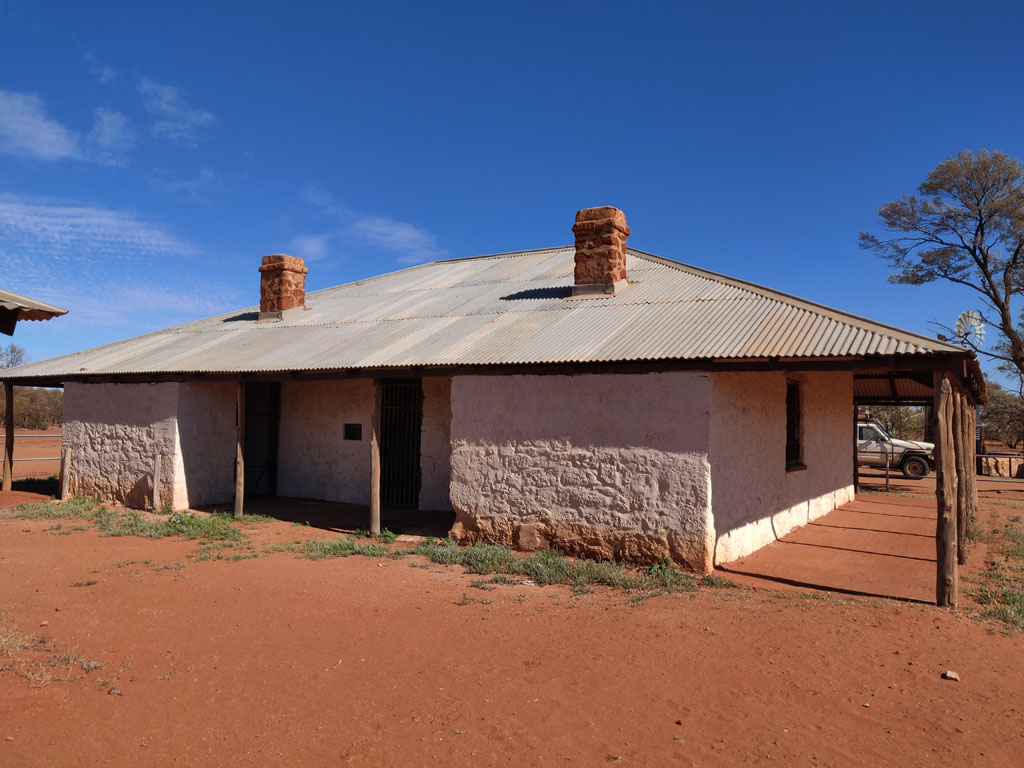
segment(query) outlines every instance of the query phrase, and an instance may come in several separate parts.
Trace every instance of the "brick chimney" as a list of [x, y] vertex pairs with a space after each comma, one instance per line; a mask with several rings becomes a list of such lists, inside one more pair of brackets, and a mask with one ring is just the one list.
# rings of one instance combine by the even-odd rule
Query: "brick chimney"
[[282, 254], [264, 255], [259, 270], [261, 274], [261, 295], [259, 320], [281, 319], [288, 310], [303, 309], [305, 297], [305, 277], [308, 272], [303, 259]]
[[578, 211], [573, 229], [575, 236], [575, 278], [572, 295], [593, 297], [618, 293], [628, 287], [626, 271], [626, 240], [630, 233], [624, 213], [619, 209], [607, 206], [586, 209]]

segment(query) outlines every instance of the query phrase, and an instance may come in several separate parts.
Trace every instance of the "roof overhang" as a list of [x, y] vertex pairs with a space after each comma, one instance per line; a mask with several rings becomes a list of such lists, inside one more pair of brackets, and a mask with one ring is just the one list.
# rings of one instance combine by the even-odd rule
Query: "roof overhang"
[[68, 310], [31, 299], [11, 292], [0, 290], [0, 333], [12, 336], [17, 322], [27, 320], [37, 321], [48, 320], [54, 317], [66, 314]]

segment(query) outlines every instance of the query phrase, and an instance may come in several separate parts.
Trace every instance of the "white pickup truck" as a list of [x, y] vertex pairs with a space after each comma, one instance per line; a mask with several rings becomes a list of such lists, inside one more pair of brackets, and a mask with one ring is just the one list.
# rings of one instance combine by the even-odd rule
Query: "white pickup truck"
[[886, 467], [888, 457], [888, 466], [900, 469], [905, 477], [912, 478], [926, 477], [934, 466], [934, 445], [930, 443], [898, 439], [894, 437], [880, 424], [874, 421], [858, 421], [857, 428], [858, 464], [876, 467]]

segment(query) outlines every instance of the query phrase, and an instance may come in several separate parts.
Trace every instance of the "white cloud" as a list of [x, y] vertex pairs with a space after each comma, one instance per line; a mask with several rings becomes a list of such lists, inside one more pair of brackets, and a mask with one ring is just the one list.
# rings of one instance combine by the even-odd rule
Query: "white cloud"
[[206, 270], [182, 271], [175, 260], [195, 256], [198, 248], [159, 225], [145, 220], [132, 213], [57, 199], [0, 194], [0, 274], [4, 275], [4, 288], [70, 309], [70, 316], [61, 319], [61, 329], [80, 330], [102, 327], [119, 329], [124, 336], [164, 327], [224, 311], [245, 302], [236, 287], [217, 283]]
[[202, 168], [196, 176], [191, 178], [174, 178], [171, 171], [163, 169], [158, 170], [150, 180], [150, 184], [156, 189], [178, 198], [199, 201], [207, 201], [207, 193], [220, 186], [221, 181], [219, 175], [211, 168]]
[[20, 157], [51, 161], [78, 157], [80, 152], [77, 138], [74, 133], [46, 115], [45, 105], [38, 95], [0, 90], [0, 152]]
[[98, 58], [93, 50], [88, 50], [83, 55], [83, 59], [89, 66], [90, 72], [100, 84], [108, 84], [115, 80], [117, 76], [116, 70], [100, 62]]
[[134, 147], [137, 141], [135, 131], [130, 127], [128, 118], [119, 112], [99, 108], [95, 110], [94, 125], [92, 131], [87, 138], [89, 149], [88, 158], [105, 165], [122, 166], [127, 163], [127, 155]]
[[6, 248], [27, 255], [32, 269], [33, 254], [63, 257], [78, 254], [75, 258], [92, 259], [98, 256], [123, 258], [195, 253], [194, 246], [178, 238], [163, 227], [146, 222], [131, 213], [47, 198], [0, 194], [0, 235]]
[[157, 83], [149, 78], [143, 78], [138, 85], [138, 90], [142, 97], [144, 106], [156, 119], [150, 128], [154, 136], [166, 138], [176, 143], [188, 146], [197, 146], [201, 131], [215, 126], [218, 119], [211, 113], [191, 106], [177, 87]]
[[44, 102], [38, 95], [0, 91], [0, 152], [29, 159], [52, 161], [67, 159], [82, 160], [121, 167], [127, 163], [127, 155], [135, 146], [137, 138], [126, 117], [121, 113], [103, 108], [95, 109], [93, 127], [90, 133], [83, 137], [47, 116]]
[[315, 236], [303, 236], [292, 239], [294, 244], [303, 237], [315, 239], [312, 244], [321, 246], [325, 254], [329, 239], [336, 238], [350, 245], [373, 247], [394, 253], [401, 264], [415, 264], [442, 258], [449, 252], [439, 246], [433, 234], [413, 224], [387, 217], [371, 215], [356, 212], [337, 200], [324, 188], [309, 184], [300, 190], [300, 197], [321, 210], [323, 214], [338, 221], [340, 226], [331, 233]]
[[307, 261], [314, 261], [323, 259], [328, 253], [333, 233], [327, 233], [318, 235], [299, 235], [290, 240], [288, 254], [301, 257]]
[[448, 252], [438, 247], [435, 236], [409, 223], [378, 216], [360, 216], [346, 228], [347, 232], [363, 243], [399, 254], [399, 261], [408, 264], [420, 263], [443, 257]]

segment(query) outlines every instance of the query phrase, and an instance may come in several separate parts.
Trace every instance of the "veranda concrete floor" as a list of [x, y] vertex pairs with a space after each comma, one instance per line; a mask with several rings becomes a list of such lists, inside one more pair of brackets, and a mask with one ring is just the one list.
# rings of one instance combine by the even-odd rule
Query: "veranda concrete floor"
[[[886, 494], [884, 473], [868, 471], [861, 476], [861, 489], [854, 501], [794, 531], [751, 555], [718, 568], [722, 575], [747, 586], [831, 592], [934, 603], [936, 587], [936, 557], [935, 540], [937, 512], [934, 474], [920, 480], [910, 480], [894, 475], [890, 481], [890, 493]], [[979, 503], [1024, 503], [1024, 481], [978, 478]], [[980, 566], [981, 553], [974, 547], [969, 553], [968, 567], [961, 569], [961, 578]]]

